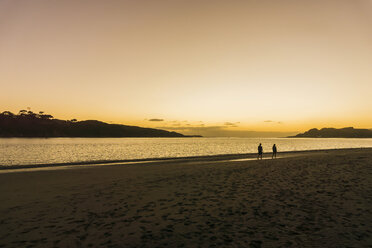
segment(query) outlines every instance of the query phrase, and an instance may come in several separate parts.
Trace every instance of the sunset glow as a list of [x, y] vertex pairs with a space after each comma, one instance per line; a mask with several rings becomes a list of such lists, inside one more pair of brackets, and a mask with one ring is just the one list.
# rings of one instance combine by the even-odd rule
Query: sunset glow
[[299, 132], [315, 127], [345, 127], [372, 128], [372, 2], [368, 0], [336, 0], [292, 1], [288, 0], [248, 1], [52, 1], [43, 0], [26, 1], [0, 1], [0, 81], [1, 85], [0, 112], [7, 110], [14, 112], [29, 107], [36, 111], [42, 110], [62, 119], [95, 119], [107, 122], [161, 128], [188, 134], [200, 132], [208, 136], [209, 130], [277, 132]]

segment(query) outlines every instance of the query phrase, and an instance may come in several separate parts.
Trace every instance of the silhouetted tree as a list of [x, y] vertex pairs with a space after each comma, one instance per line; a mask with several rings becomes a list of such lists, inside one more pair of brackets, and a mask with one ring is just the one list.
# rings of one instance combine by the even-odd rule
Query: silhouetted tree
[[43, 119], [52, 119], [53, 117], [54, 116], [47, 114], [43, 114], [45, 115], [40, 115], [40, 118]]
[[18, 114], [18, 115], [23, 116], [27, 115], [27, 110], [20, 110]]
[[5, 111], [0, 114], [4, 116], [14, 117], [14, 114], [11, 112], [9, 111]]
[[30, 110], [28, 111], [27, 112], [27, 116], [30, 118], [36, 118], [37, 116], [37, 114]]

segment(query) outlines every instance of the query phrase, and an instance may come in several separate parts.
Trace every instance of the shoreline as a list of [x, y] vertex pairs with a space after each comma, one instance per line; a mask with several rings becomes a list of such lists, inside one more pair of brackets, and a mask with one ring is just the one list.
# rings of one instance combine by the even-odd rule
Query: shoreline
[[230, 160], [216, 160], [158, 161], [150, 164], [156, 166], [138, 166], [138, 164], [76, 167], [72, 169], [36, 171], [32, 173], [6, 173], [0, 175], [0, 247], [197, 247], [369, 247], [372, 242], [372, 190], [372, 148], [363, 149], [326, 150], [287, 154], [278, 159], [228, 161]]
[[[224, 154], [210, 155], [192, 156], [174, 157], [152, 158], [136, 159], [114, 160], [83, 161], [77, 162], [54, 163], [42, 164], [16, 165], [0, 165], [0, 173], [3, 173], [7, 171], [11, 172], [19, 170], [23, 170], [31, 171], [34, 169], [42, 169], [40, 168], [49, 169], [56, 169], [57, 167], [64, 168], [71, 168], [81, 166], [87, 167], [92, 166], [122, 165], [137, 164], [145, 165], [149, 164], [160, 163], [177, 163], [184, 162], [223, 161], [229, 161], [248, 158], [256, 158], [258, 153], [244, 153], [242, 154]], [[287, 151], [277, 152], [278, 156], [281, 155], [294, 155], [303, 153], [324, 152], [338, 151], [361, 150], [372, 150], [372, 148], [368, 147], [362, 147], [358, 148], [343, 148], [321, 149], [307, 150]], [[271, 156], [271, 152], [267, 153], [263, 152], [264, 157]]]

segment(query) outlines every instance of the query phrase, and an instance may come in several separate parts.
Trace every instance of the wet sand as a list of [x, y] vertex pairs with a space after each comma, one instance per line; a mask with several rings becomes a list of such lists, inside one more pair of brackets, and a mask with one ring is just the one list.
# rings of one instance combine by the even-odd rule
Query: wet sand
[[278, 154], [281, 158], [274, 160], [238, 160], [232, 161], [207, 159], [201, 160], [163, 161], [139, 164], [71, 167], [49, 170], [0, 174], [0, 247], [372, 247], [372, 149], [349, 149], [343, 150]]

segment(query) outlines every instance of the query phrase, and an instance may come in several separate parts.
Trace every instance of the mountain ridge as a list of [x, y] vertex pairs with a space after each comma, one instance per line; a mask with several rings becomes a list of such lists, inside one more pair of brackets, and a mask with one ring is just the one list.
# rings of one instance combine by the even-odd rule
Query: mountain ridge
[[5, 111], [0, 114], [0, 137], [71, 137], [200, 137], [198, 136], [187, 136], [180, 133], [168, 131], [160, 129], [146, 128], [142, 127], [117, 124], [110, 124], [96, 120], [91, 120], [77, 121], [76, 119], [66, 120], [54, 119], [52, 115], [48, 115], [41, 112], [37, 114], [31, 111], [21, 110], [18, 115]]
[[372, 130], [370, 129], [357, 129], [353, 127], [346, 127], [338, 129], [334, 128], [324, 128], [320, 129], [314, 128], [307, 131], [303, 133], [298, 134], [294, 136], [289, 136], [289, 138], [372, 138]]

